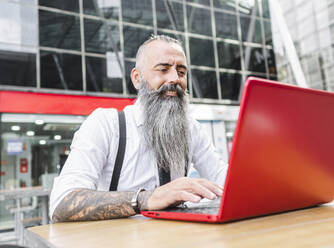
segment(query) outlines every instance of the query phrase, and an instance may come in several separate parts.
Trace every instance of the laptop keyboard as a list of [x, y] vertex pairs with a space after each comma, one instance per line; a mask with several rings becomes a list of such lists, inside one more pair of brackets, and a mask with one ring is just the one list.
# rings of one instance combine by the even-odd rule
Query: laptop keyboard
[[204, 199], [202, 200], [198, 203], [186, 202], [173, 208], [169, 208], [162, 211], [166, 212], [172, 212], [189, 213], [193, 213], [212, 214], [218, 214], [221, 200], [221, 197], [216, 198], [218, 199], [212, 200]]

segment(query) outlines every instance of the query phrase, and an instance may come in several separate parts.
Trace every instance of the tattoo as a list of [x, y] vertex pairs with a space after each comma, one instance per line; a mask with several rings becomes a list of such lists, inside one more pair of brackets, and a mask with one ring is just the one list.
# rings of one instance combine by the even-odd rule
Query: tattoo
[[[63, 198], [54, 211], [52, 219], [54, 222], [75, 221], [102, 220], [132, 216], [136, 214], [135, 210], [131, 207], [131, 199], [134, 193], [135, 192], [109, 192], [86, 189], [76, 189]], [[138, 198], [139, 208], [142, 210], [147, 209], [147, 201], [152, 193], [151, 191], [142, 191]]]

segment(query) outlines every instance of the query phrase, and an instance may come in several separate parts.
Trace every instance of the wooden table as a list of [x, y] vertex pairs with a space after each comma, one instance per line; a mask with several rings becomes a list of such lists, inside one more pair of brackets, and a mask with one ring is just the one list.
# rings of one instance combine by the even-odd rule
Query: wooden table
[[163, 247], [245, 247], [334, 247], [334, 202], [317, 207], [234, 222], [222, 224], [213, 224], [151, 219], [139, 215], [130, 218], [101, 221], [51, 224], [44, 226], [33, 227], [27, 230], [26, 236], [29, 247], [111, 247], [134, 247], [138, 248]]

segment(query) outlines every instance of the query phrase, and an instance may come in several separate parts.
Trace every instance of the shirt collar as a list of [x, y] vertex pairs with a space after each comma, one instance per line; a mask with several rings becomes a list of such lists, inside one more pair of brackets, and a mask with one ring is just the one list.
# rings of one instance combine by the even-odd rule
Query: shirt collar
[[144, 113], [142, 104], [139, 99], [137, 99], [134, 105], [134, 115], [135, 121], [137, 126], [140, 126], [144, 124]]

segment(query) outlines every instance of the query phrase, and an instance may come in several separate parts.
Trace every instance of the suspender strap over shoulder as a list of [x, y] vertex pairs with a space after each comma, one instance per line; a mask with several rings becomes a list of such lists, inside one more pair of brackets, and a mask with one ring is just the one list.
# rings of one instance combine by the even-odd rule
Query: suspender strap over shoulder
[[125, 151], [126, 145], [126, 123], [124, 111], [120, 111], [122, 112], [118, 112], [119, 126], [119, 143], [118, 150], [115, 162], [115, 164], [111, 181], [110, 187], [110, 191], [116, 191], [117, 189], [118, 184], [121, 171], [124, 158]]

